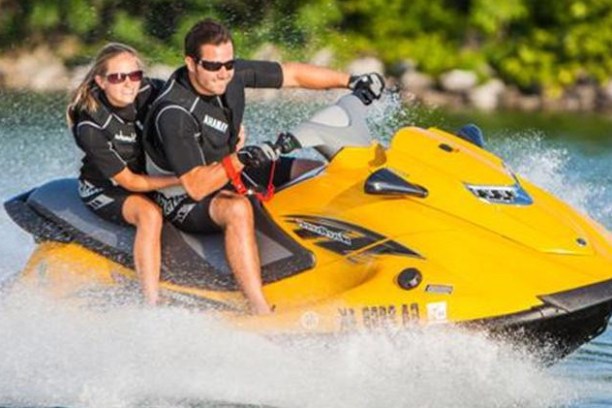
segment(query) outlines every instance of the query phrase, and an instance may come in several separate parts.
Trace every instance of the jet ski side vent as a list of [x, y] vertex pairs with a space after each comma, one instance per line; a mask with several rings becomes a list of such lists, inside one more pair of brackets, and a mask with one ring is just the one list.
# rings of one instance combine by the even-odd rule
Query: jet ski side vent
[[479, 199], [488, 203], [495, 204], [518, 205], [531, 205], [534, 201], [519, 183], [509, 186], [477, 185], [468, 184], [466, 183], [465, 185], [467, 189]]

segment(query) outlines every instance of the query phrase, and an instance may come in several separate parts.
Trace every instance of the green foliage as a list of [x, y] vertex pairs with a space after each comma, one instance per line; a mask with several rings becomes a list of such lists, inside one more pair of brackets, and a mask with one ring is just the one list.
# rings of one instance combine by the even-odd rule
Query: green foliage
[[143, 21], [136, 17], [131, 17], [125, 11], [121, 11], [115, 16], [115, 20], [110, 29], [109, 32], [111, 39], [133, 45], [137, 48], [145, 48], [148, 42], [148, 38], [145, 34]]
[[42, 31], [44, 32], [58, 26], [60, 21], [60, 11], [58, 7], [52, 3], [46, 2], [36, 2], [33, 6], [33, 8], [29, 17], [29, 26], [34, 30]]
[[339, 64], [363, 55], [376, 55], [389, 66], [401, 60], [412, 59], [422, 71], [435, 75], [456, 67], [475, 70], [483, 80], [492, 74], [527, 91], [557, 94], [564, 88], [583, 81], [593, 80], [602, 82], [611, 79], [612, 65], [612, 0], [309, 0], [106, 0], [0, 0], [0, 48], [7, 49], [23, 44], [60, 41], [65, 37], [79, 38], [82, 56], [90, 56], [97, 47], [110, 40], [123, 41], [138, 48], [150, 60], [179, 65], [182, 60], [184, 35], [195, 22], [205, 17], [220, 19], [232, 28], [238, 56], [249, 57], [265, 43], [272, 43], [282, 50], [284, 58], [305, 59], [326, 46], [333, 49]]
[[67, 27], [77, 35], [83, 35], [88, 33], [95, 28], [96, 25], [99, 24], [98, 14], [94, 8], [87, 5], [87, 3], [80, 0], [69, 0], [66, 14]]

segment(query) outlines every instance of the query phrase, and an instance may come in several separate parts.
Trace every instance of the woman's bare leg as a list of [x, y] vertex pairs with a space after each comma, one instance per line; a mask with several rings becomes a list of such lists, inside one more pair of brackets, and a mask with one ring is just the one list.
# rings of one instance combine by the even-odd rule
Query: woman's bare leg
[[136, 233], [133, 252], [135, 267], [141, 283], [141, 289], [146, 302], [151, 305], [157, 304], [159, 297], [159, 286], [161, 255], [161, 231], [163, 223], [163, 218], [160, 208], [152, 201], [144, 196], [135, 194], [130, 196], [125, 200], [122, 211], [125, 220], [136, 227]]

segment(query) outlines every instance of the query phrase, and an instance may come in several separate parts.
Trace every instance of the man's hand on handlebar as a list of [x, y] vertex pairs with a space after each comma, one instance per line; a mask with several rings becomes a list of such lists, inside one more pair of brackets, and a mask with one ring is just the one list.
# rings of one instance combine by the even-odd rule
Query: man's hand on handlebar
[[237, 152], [237, 156], [240, 162], [246, 167], [250, 167], [255, 168], [263, 166], [267, 163], [277, 161], [280, 155], [280, 151], [273, 146], [270, 142], [264, 142], [258, 145], [249, 145], [244, 147]]
[[364, 104], [369, 105], [375, 100], [380, 98], [385, 87], [384, 79], [379, 73], [369, 73], [368, 74], [358, 75], [352, 75], [349, 79], [348, 88], [352, 90], [353, 92]]

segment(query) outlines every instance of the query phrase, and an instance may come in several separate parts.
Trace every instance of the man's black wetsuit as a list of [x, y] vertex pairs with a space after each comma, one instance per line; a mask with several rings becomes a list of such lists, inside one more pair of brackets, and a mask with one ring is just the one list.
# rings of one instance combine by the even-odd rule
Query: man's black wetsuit
[[[282, 69], [280, 64], [273, 62], [236, 60], [234, 75], [223, 95], [215, 96], [200, 95], [191, 85], [186, 67], [179, 68], [170, 78], [160, 96], [155, 102], [147, 119], [145, 129], [145, 149], [147, 157], [147, 171], [151, 174], [173, 174], [180, 177], [199, 165], [208, 165], [221, 161], [223, 157], [235, 152], [245, 107], [245, 88], [281, 88], [283, 81]], [[197, 202], [191, 199], [182, 187], [173, 187], [159, 191], [155, 198], [163, 210], [164, 216], [180, 229], [190, 232], [217, 232], [219, 228], [211, 219], [209, 213], [210, 203], [217, 191]]]
[[122, 108], [112, 106], [102, 91], [96, 87], [92, 92], [99, 106], [95, 112], [80, 111], [73, 112], [74, 124], [71, 130], [80, 149], [85, 153], [80, 170], [79, 185], [79, 195], [86, 205], [104, 219], [118, 223], [124, 222], [121, 209], [126, 198], [133, 193], [124, 189], [113, 182], [112, 178], [127, 167], [134, 173], [144, 173], [145, 167], [144, 154], [142, 146], [142, 132], [144, 120], [149, 108], [163, 86], [163, 81], [144, 78], [134, 103]]

